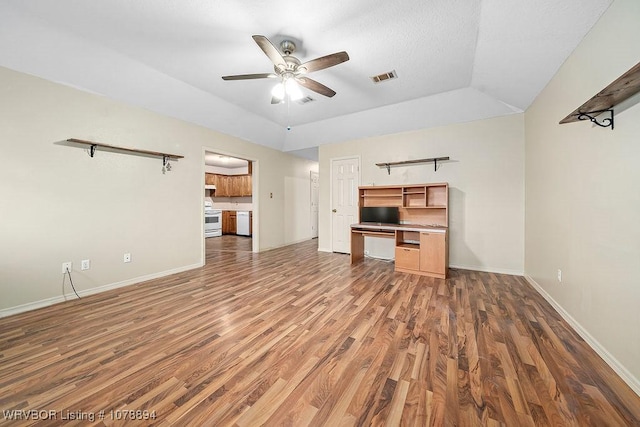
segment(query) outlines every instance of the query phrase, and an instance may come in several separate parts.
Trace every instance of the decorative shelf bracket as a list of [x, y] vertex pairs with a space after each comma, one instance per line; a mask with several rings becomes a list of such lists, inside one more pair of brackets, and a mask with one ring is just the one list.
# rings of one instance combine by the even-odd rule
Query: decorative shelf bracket
[[[613, 108], [623, 102], [640, 92], [640, 62], [599, 92], [559, 122], [561, 124], [575, 122], [583, 120], [588, 120], [600, 127], [610, 127], [613, 131], [614, 127], [614, 113]], [[605, 118], [600, 122], [595, 118], [602, 113], [609, 112], [609, 117]]]
[[84, 147], [88, 146], [88, 154], [93, 158], [98, 148], [104, 151], [122, 153], [141, 156], [157, 158], [161, 156], [163, 165], [162, 170], [163, 174], [167, 171], [171, 171], [171, 167], [170, 160], [178, 160], [185, 157], [183, 156], [166, 153], [121, 147], [90, 141], [71, 138], [63, 141], [63, 145]]
[[446, 161], [450, 159], [449, 157], [438, 157], [436, 158], [432, 158], [411, 160], [395, 162], [376, 163], [377, 166], [386, 168], [389, 175], [390, 173], [391, 166], [397, 166], [413, 164], [419, 164], [433, 162], [434, 164], [434, 173], [437, 169], [438, 161]]
[[[612, 131], [614, 128], [614, 109], [607, 109], [605, 110], [594, 111], [588, 112], [582, 112], [578, 114], [578, 120], [588, 120], [598, 126], [603, 127], [610, 127]], [[604, 118], [600, 123], [596, 118], [601, 114], [607, 112], [609, 113], [609, 117]]]

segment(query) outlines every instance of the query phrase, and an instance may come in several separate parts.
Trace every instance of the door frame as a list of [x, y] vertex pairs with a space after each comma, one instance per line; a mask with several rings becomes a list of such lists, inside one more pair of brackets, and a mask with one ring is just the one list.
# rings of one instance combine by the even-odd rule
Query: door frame
[[[334, 162], [337, 161], [353, 159], [357, 160], [358, 164], [357, 178], [358, 180], [356, 188], [359, 187], [362, 180], [361, 177], [361, 155], [353, 155], [349, 156], [345, 156], [337, 157], [330, 158], [329, 163], [330, 166], [329, 171], [330, 184], [329, 187], [329, 194], [330, 234], [330, 248], [331, 252], [334, 252], [333, 232], [334, 222], [334, 216], [331, 211], [333, 208], [333, 170]], [[359, 208], [359, 199], [356, 204]], [[358, 194], [356, 194], [357, 199]]]
[[259, 161], [255, 158], [209, 146], [202, 146], [201, 161], [201, 186], [200, 193], [201, 237], [201, 264], [206, 266], [206, 253], [204, 233], [204, 198], [205, 174], [206, 170], [205, 159], [206, 153], [218, 153], [222, 155], [244, 159], [252, 163], [252, 168], [252, 252], [257, 254], [260, 250], [259, 241], [259, 197], [256, 196], [259, 194]]
[[[312, 238], [319, 238], [319, 211], [320, 189], [320, 176], [318, 171], [310, 170], [310, 200], [311, 218], [313, 221], [313, 208], [312, 210], [314, 200], [313, 191], [313, 179], [315, 175], [317, 177], [318, 187], [316, 203], [316, 208], [315, 235], [312, 234]], [[312, 226], [314, 225], [312, 220]]]

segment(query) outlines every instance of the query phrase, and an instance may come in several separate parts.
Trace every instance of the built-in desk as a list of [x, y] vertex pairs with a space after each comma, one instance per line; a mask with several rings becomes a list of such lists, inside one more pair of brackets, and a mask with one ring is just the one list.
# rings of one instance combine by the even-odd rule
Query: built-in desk
[[447, 274], [448, 266], [448, 228], [443, 227], [408, 224], [393, 224], [359, 223], [351, 225], [351, 265], [360, 261], [364, 258], [364, 237], [371, 237], [395, 239], [395, 270], [403, 272], [428, 276], [445, 279]]

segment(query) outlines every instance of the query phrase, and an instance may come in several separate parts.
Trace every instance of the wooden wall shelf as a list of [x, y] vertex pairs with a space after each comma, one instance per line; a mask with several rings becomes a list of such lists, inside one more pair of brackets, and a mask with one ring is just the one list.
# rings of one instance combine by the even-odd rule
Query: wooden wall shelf
[[390, 174], [390, 168], [393, 166], [403, 166], [407, 165], [416, 164], [428, 163], [433, 162], [434, 164], [434, 171], [438, 170], [437, 169], [437, 165], [438, 161], [445, 161], [449, 160], [449, 157], [439, 157], [435, 158], [431, 158], [411, 160], [401, 161], [396, 162], [376, 163], [376, 166], [382, 167], [386, 167], [388, 174]]
[[[640, 62], [633, 67], [617, 79], [587, 101], [559, 122], [561, 124], [574, 122], [584, 120], [589, 120], [593, 123], [601, 127], [609, 127], [614, 128], [614, 122], [613, 118], [614, 114], [613, 108], [617, 105], [633, 96], [640, 91]], [[596, 117], [605, 112], [610, 114], [608, 117], [599, 122]]]
[[185, 157], [184, 156], [161, 152], [115, 146], [107, 144], [91, 141], [71, 138], [64, 141], [70, 144], [64, 144], [66, 145], [75, 146], [88, 147], [90, 156], [93, 158], [97, 149], [104, 151], [113, 152], [117, 152], [148, 157], [162, 158], [163, 162], [163, 167], [162, 169], [163, 173], [172, 169], [169, 160], [177, 160]]

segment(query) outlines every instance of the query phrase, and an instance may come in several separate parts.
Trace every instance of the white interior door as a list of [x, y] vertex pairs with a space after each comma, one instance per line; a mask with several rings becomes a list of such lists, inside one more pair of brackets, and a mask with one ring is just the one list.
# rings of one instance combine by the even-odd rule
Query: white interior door
[[312, 238], [318, 238], [318, 215], [319, 193], [319, 173], [311, 171], [310, 173], [311, 183], [311, 228]]
[[331, 161], [331, 174], [332, 242], [332, 252], [350, 253], [350, 225], [357, 222], [358, 214], [359, 159], [360, 158], [348, 158], [346, 159], [335, 159]]

